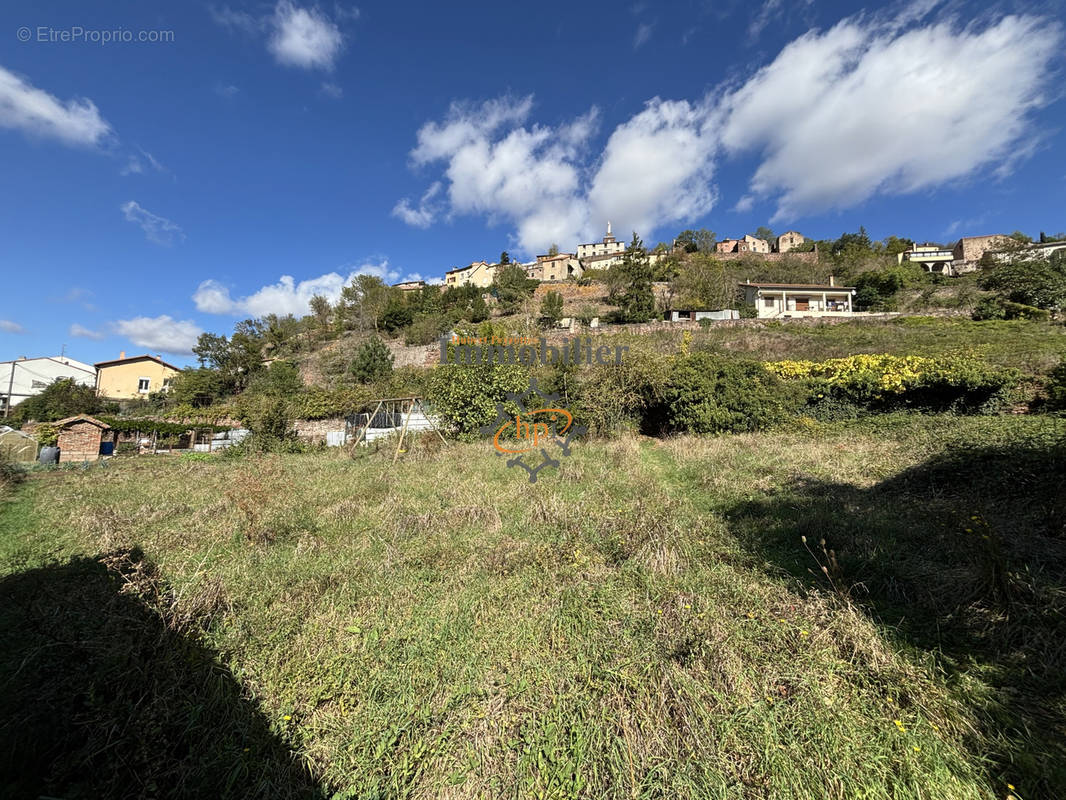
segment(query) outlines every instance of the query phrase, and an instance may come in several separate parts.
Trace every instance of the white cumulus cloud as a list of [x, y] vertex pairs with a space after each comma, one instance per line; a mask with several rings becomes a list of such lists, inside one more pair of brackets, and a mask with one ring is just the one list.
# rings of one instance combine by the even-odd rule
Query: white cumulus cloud
[[292, 276], [282, 275], [277, 283], [265, 286], [246, 296], [235, 298], [224, 284], [213, 279], [206, 280], [201, 283], [192, 297], [198, 310], [205, 313], [258, 317], [270, 314], [302, 316], [310, 314], [310, 301], [313, 296], [322, 295], [335, 304], [340, 297], [342, 288], [359, 274], [375, 275], [390, 284], [399, 281], [401, 273], [390, 266], [386, 260], [379, 263], [366, 263], [344, 275], [335, 271], [313, 278], [297, 282]]
[[270, 51], [281, 64], [309, 69], [331, 70], [344, 45], [344, 37], [336, 23], [316, 8], [301, 8], [286, 0], [281, 0], [274, 9], [273, 32], [268, 44]]
[[141, 227], [147, 239], [157, 244], [168, 246], [185, 238], [183, 230], [175, 223], [165, 218], [148, 211], [134, 201], [129, 201], [120, 207], [127, 221], [136, 223]]
[[0, 127], [19, 130], [30, 136], [55, 139], [68, 145], [94, 147], [101, 145], [112, 135], [112, 128], [102, 117], [94, 103], [88, 99], [73, 99], [65, 102], [46, 92], [33, 86], [25, 79], [0, 66]]
[[[598, 235], [608, 218], [618, 231], [636, 230], [648, 240], [663, 226], [696, 222], [713, 208], [719, 194], [714, 182], [716, 161], [752, 153], [759, 162], [748, 188], [730, 201], [737, 212], [752, 210], [757, 202], [774, 202], [776, 222], [861, 203], [875, 195], [923, 192], [982, 173], [1001, 175], [1033, 151], [1038, 134], [1033, 112], [1051, 100], [1049, 85], [1063, 38], [1059, 22], [1034, 16], [987, 16], [966, 25], [953, 18], [929, 19], [936, 2], [915, 2], [894, 17], [860, 14], [824, 31], [812, 30], [788, 44], [766, 67], [697, 99], [650, 99], [638, 113], [614, 127], [600, 151], [594, 147], [599, 118], [596, 108], [572, 121], [547, 126], [532, 120], [533, 97], [504, 97], [482, 103], [454, 102], [442, 120], [425, 122], [419, 130], [410, 156], [414, 169], [440, 168], [419, 204], [401, 198], [392, 214], [412, 226], [426, 227], [456, 214], [482, 215], [488, 223], [512, 226], [513, 247], [530, 255], [558, 242], [564, 248]], [[785, 8], [777, 0], [767, 0], [758, 12], [756, 30]]]
[[657, 98], [648, 102], [644, 110], [615, 129], [609, 138], [599, 167], [592, 180], [588, 195], [588, 205], [592, 220], [616, 220], [616, 230], [623, 234], [634, 230], [647, 237], [662, 225], [696, 219], [710, 211], [716, 201], [716, 192], [712, 183], [717, 140], [708, 107], [683, 101], [664, 101]]
[[0, 319], [0, 331], [7, 333], [18, 334], [22, 334], [26, 333], [25, 328], [20, 324], [10, 320]]
[[1035, 17], [1009, 16], [982, 24], [963, 25], [952, 19], [918, 25], [911, 14], [897, 20], [847, 19], [826, 32], [812, 31], [787, 45], [776, 58], [728, 96], [723, 103], [722, 142], [731, 153], [754, 149], [762, 159], [750, 183], [753, 195], [777, 201], [775, 220], [781, 221], [830, 209], [854, 206], [876, 194], [909, 193], [928, 190], [986, 169], [1009, 169], [1013, 154], [1026, 152], [1031, 132], [1031, 112], [1046, 102], [1045, 87], [1052, 61], [1061, 46], [1061, 27]]
[[174, 354], [189, 355], [199, 336], [203, 331], [193, 322], [189, 320], [180, 321], [172, 318], [167, 314], [152, 318], [143, 316], [125, 320], [120, 320], [113, 324], [115, 332], [125, 337], [135, 344], [153, 351]]

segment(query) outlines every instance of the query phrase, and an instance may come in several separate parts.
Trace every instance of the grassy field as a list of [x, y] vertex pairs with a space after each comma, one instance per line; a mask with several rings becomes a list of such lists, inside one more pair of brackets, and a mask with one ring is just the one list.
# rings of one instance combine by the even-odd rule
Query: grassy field
[[383, 452], [350, 460], [336, 453], [203, 461], [168, 458], [117, 459], [106, 466], [38, 473], [0, 504], [0, 789], [5, 797], [183, 796], [397, 798], [1049, 798], [1066, 796], [1066, 527], [1066, 421], [1046, 418], [899, 417], [737, 436], [589, 442], [532, 486], [482, 444], [418, 445], [393, 468]]

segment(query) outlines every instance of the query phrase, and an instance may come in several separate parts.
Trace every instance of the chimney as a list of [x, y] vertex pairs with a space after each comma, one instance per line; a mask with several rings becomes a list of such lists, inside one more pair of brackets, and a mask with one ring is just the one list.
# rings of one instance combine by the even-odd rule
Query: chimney
[[829, 283], [830, 287], [834, 287], [835, 286], [834, 277], [831, 275], [829, 278]]
[[124, 359], [126, 355], [125, 351], [120, 351], [119, 357], [119, 361], [120, 360]]

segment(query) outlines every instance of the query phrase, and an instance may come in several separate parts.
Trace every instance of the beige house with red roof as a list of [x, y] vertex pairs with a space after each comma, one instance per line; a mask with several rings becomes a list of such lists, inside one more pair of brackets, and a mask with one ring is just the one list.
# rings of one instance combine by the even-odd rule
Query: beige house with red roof
[[159, 356], [145, 355], [126, 358], [124, 351], [117, 360], [99, 362], [94, 365], [97, 372], [97, 393], [100, 397], [117, 400], [123, 400], [147, 398], [149, 394], [168, 389], [172, 379], [179, 374], [180, 368], [163, 361]]

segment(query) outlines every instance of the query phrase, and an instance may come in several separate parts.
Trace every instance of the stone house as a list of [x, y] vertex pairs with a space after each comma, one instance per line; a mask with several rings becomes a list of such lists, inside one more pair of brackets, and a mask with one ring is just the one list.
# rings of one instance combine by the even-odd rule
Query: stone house
[[777, 237], [774, 250], [779, 253], [785, 253], [802, 244], [806, 241], [805, 237], [797, 231], [787, 231]]
[[53, 423], [58, 430], [58, 445], [60, 452], [59, 463], [72, 462], [97, 461], [101, 453], [101, 446], [104, 441], [114, 442], [111, 426], [90, 416], [82, 414]]
[[954, 260], [975, 264], [981, 259], [985, 252], [1002, 248], [1010, 245], [1015, 242], [1009, 236], [993, 235], [966, 237], [961, 238], [955, 245], [953, 249]]
[[767, 254], [770, 253], [770, 244], [765, 240], [754, 237], [750, 235], [746, 235], [740, 239], [724, 239], [716, 244], [716, 252], [723, 253], [746, 253], [746, 252]]
[[554, 255], [538, 255], [535, 262], [525, 266], [527, 278], [543, 281], [561, 281], [571, 277], [580, 277], [583, 272], [582, 262], [569, 253], [561, 253]]

